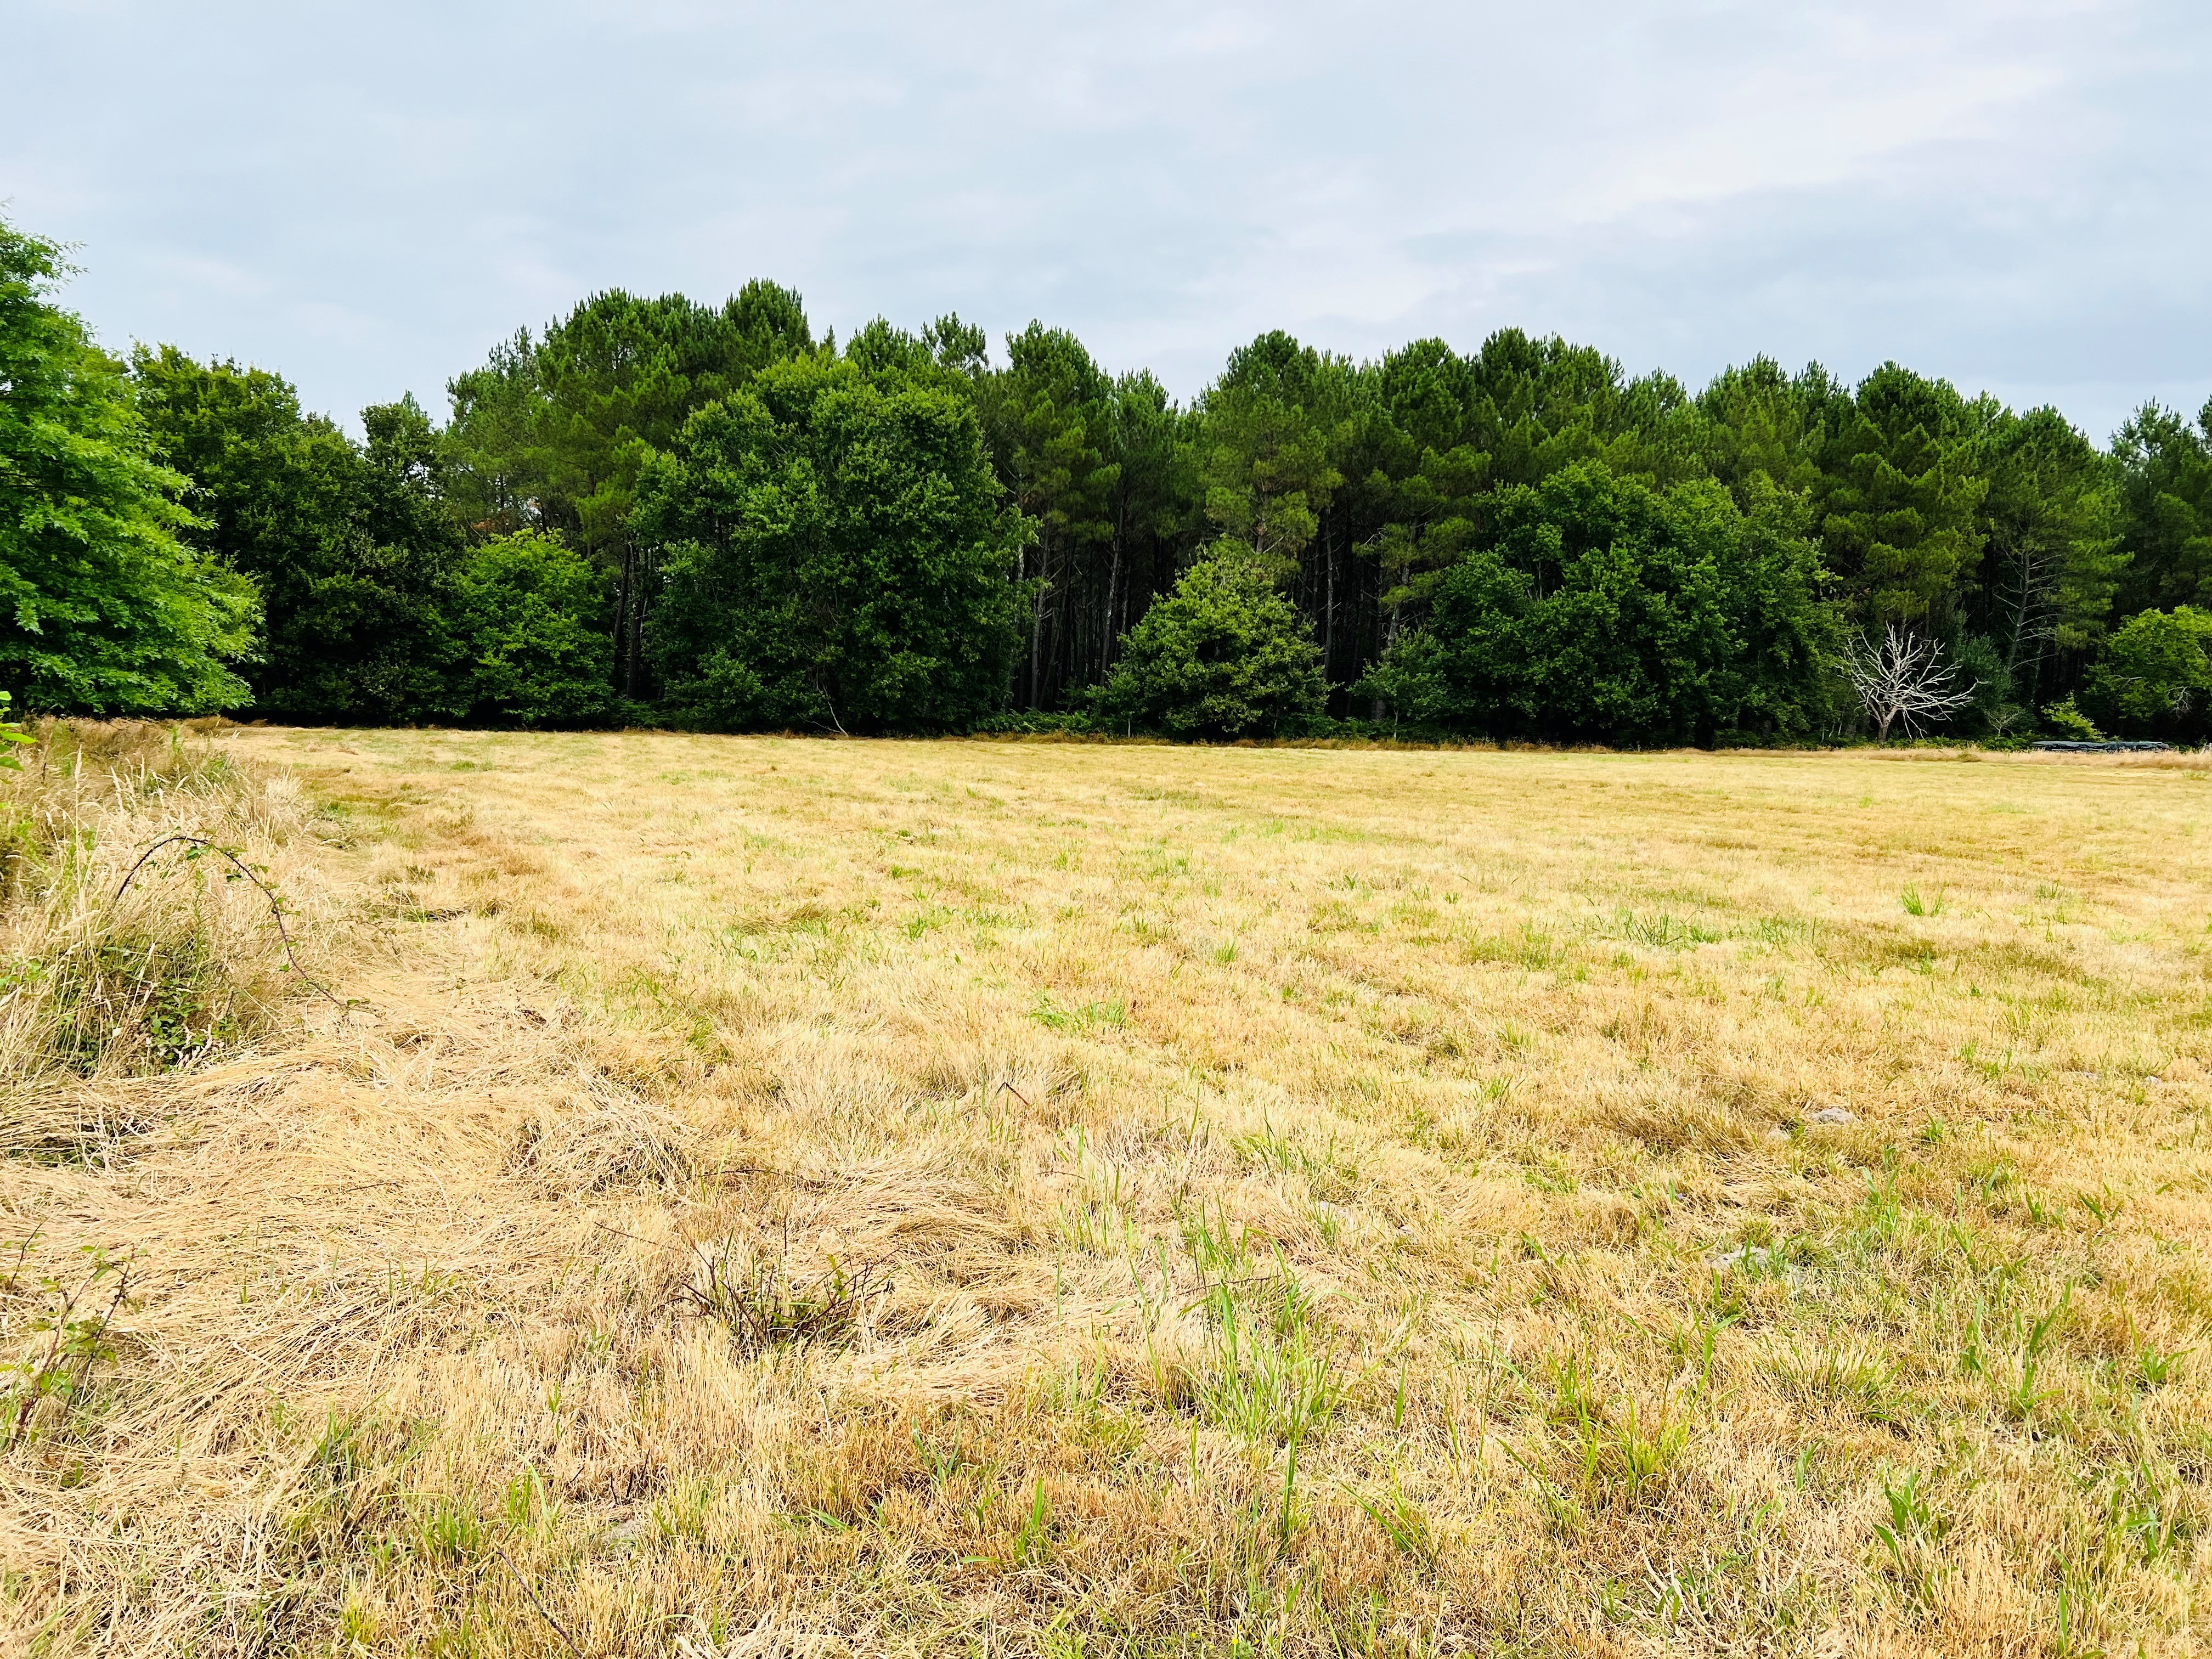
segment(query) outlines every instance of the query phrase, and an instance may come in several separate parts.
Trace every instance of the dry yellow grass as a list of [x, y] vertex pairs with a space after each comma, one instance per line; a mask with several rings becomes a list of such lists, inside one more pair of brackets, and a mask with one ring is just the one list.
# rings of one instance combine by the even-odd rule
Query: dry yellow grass
[[[2191, 1654], [2212, 1644], [2212, 1364], [2207, 1364], [2212, 786], [2203, 765], [1880, 755], [1638, 757], [251, 730], [227, 733], [234, 839], [258, 838], [352, 1018], [301, 999], [175, 1070], [55, 1065], [14, 1049], [0, 1230], [64, 1279], [81, 1244], [137, 1254], [133, 1295], [88, 1395], [0, 1456], [0, 1630], [49, 1652], [629, 1655], [1265, 1652]], [[150, 798], [115, 809], [89, 854], [111, 865], [177, 809]], [[27, 1277], [3, 1298], [11, 1345], [40, 1305]], [[323, 818], [247, 810], [306, 798]]]

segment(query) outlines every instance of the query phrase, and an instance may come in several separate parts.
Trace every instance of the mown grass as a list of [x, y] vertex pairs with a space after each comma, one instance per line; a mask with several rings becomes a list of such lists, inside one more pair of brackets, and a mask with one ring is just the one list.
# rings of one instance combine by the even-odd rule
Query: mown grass
[[[11, 1049], [21, 1076], [76, 1091], [76, 1115], [7, 1142], [0, 1218], [50, 1263], [87, 1244], [134, 1252], [134, 1291], [83, 1391], [4, 1458], [5, 1629], [49, 1650], [368, 1653], [2194, 1653], [2212, 1641], [2212, 1322], [2207, 780], [2178, 765], [1910, 756], [1650, 756], [254, 731], [226, 735], [222, 763], [257, 800], [291, 772], [330, 818], [295, 846], [353, 1018], [277, 1013], [194, 1048]], [[150, 1133], [94, 1131], [125, 1099]]]

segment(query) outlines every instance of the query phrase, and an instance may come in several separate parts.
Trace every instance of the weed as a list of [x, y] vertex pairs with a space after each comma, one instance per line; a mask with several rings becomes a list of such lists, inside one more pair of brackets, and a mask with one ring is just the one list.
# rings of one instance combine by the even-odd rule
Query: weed
[[1030, 1503], [1022, 1514], [1013, 1545], [1013, 1558], [1018, 1563], [1032, 1565], [1042, 1565], [1050, 1558], [1053, 1539], [1053, 1514], [1042, 1476], [1035, 1481]]
[[2193, 1347], [2166, 1352], [2159, 1350], [2148, 1342], [2139, 1345], [2135, 1358], [2135, 1374], [2142, 1387], [2147, 1389], [2162, 1389], [2175, 1380], [2180, 1362], [2195, 1351]]
[[678, 1292], [679, 1303], [692, 1316], [718, 1322], [728, 1330], [740, 1352], [750, 1356], [801, 1344], [836, 1347], [849, 1344], [862, 1313], [893, 1288], [880, 1263], [871, 1263], [849, 1272], [832, 1256], [826, 1272], [801, 1280], [789, 1271], [790, 1247], [787, 1231], [781, 1250], [774, 1258], [726, 1241], [714, 1248], [694, 1248], [695, 1268], [690, 1279]]
[[1404, 1493], [1395, 1474], [1386, 1492], [1372, 1495], [1360, 1493], [1347, 1486], [1344, 1488], [1401, 1555], [1425, 1568], [1433, 1565], [1438, 1547], [1425, 1511]]
[[1525, 921], [1516, 932], [1506, 934], [1480, 936], [1468, 939], [1462, 947], [1462, 959], [1470, 963], [1500, 963], [1534, 970], [1556, 969], [1567, 960], [1566, 951], [1552, 934]]
[[1670, 1480], [1687, 1443], [1687, 1427], [1663, 1411], [1651, 1422], [1634, 1398], [1602, 1401], [1584, 1361], [1571, 1353], [1554, 1358], [1551, 1368], [1552, 1398], [1548, 1416], [1565, 1430], [1578, 1462], [1581, 1489], [1592, 1501], [1604, 1506], [1634, 1510], [1656, 1497]]
[[1906, 915], [1917, 917], [1930, 917], [1941, 915], [1944, 910], [1944, 890], [1937, 888], [1931, 894], [1924, 896], [1917, 885], [1908, 884], [1900, 892], [1900, 903]]
[[1662, 911], [1644, 915], [1622, 906], [1613, 915], [1612, 935], [1653, 950], [1680, 951], [1721, 940], [1720, 933]]
[[1793, 1340], [1772, 1365], [1773, 1373], [1790, 1390], [1808, 1399], [1830, 1401], [1844, 1405], [1865, 1419], [1876, 1422], [1899, 1422], [1904, 1416], [1893, 1397], [1893, 1381], [1890, 1364], [1876, 1347], [1861, 1341], [1847, 1340], [1802, 1350]]
[[1942, 1565], [1935, 1548], [1949, 1529], [1949, 1522], [1935, 1510], [1922, 1489], [1922, 1473], [1911, 1469], [1897, 1480], [1883, 1477], [1882, 1487], [1889, 1514], [1889, 1521], [1877, 1523], [1874, 1531], [1887, 1550], [1895, 1572], [1908, 1594], [1924, 1603], [1932, 1602]]
[[1209, 1322], [1206, 1362], [1194, 1382], [1199, 1409], [1207, 1419], [1255, 1443], [1295, 1444], [1334, 1414], [1347, 1388], [1335, 1350], [1322, 1339], [1307, 1296], [1286, 1271], [1262, 1279], [1219, 1280], [1209, 1287], [1202, 1301]]
[[2107, 1185], [2100, 1193], [2094, 1194], [2085, 1192], [2076, 1192], [2076, 1200], [2094, 1222], [2096, 1230], [2100, 1231], [2109, 1227], [2125, 1206], [2124, 1200], [2115, 1196]]
[[1099, 1028], [1119, 1028], [1126, 1024], [1128, 1012], [1125, 999], [1096, 1000], [1074, 1010], [1064, 1010], [1057, 1006], [1048, 994], [1040, 993], [1030, 1018], [1049, 1028], [1068, 1033], [1083, 1033]]
[[2026, 1420], [2049, 1395], [2039, 1383], [2053, 1329], [2068, 1311], [2074, 1286], [2069, 1283], [2064, 1287], [2058, 1303], [2029, 1322], [2019, 1358], [2016, 1380], [2005, 1395], [2003, 1403], [2008, 1413], [2016, 1420]]
[[[40, 1275], [30, 1283], [39, 1298], [38, 1309], [17, 1328], [29, 1338], [17, 1358], [0, 1365], [0, 1446], [10, 1447], [27, 1443], [60, 1421], [83, 1400], [96, 1366], [116, 1357], [112, 1333], [114, 1315], [125, 1305], [135, 1253], [118, 1260], [100, 1246], [86, 1244], [84, 1271], [70, 1283], [56, 1275]], [[11, 1300], [25, 1288], [24, 1273], [40, 1235], [36, 1231], [20, 1241], [0, 1297]]]
[[1285, 1135], [1264, 1119], [1260, 1131], [1232, 1138], [1232, 1148], [1261, 1169], [1305, 1176], [1316, 1196], [1339, 1199], [1347, 1196], [1356, 1188], [1358, 1171], [1355, 1158], [1332, 1135], [1318, 1152], [1311, 1151]]
[[414, 1551], [422, 1560], [436, 1567], [464, 1566], [486, 1554], [489, 1534], [480, 1517], [455, 1498], [434, 1498], [421, 1516], [413, 1542]]
[[1216, 1196], [1211, 1211], [1202, 1206], [1181, 1216], [1183, 1245], [1194, 1266], [1205, 1276], [1224, 1283], [1248, 1271], [1253, 1258], [1251, 1236], [1249, 1227], [1231, 1222], [1224, 1199]]

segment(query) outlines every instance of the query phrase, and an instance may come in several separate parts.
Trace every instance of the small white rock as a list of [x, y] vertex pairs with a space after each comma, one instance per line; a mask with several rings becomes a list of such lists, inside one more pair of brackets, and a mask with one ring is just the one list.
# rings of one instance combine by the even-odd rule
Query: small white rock
[[1770, 1129], [1765, 1138], [1769, 1143], [1787, 1144], [1791, 1139], [1790, 1133], [1787, 1129], [1778, 1126]]
[[1709, 1263], [1715, 1270], [1723, 1272], [1740, 1269], [1753, 1273], [1774, 1272], [1781, 1265], [1778, 1255], [1765, 1247], [1747, 1244], [1712, 1254], [1708, 1258]]
[[1855, 1123], [1859, 1121], [1854, 1113], [1841, 1106], [1829, 1106], [1809, 1114], [1808, 1121], [1815, 1125], [1832, 1127]]

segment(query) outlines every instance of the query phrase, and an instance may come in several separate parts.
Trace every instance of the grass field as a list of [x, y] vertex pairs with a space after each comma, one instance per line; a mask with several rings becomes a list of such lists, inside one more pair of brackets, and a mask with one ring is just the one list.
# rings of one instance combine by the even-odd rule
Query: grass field
[[[2106, 761], [1900, 753], [1639, 756], [234, 730], [158, 754], [121, 743], [20, 787], [14, 884], [0, 1243], [27, 1264], [0, 1285], [19, 1397], [57, 1335], [30, 1326], [80, 1287], [75, 1398], [53, 1365], [0, 1462], [0, 1632], [52, 1653], [658, 1655], [1275, 1653], [2185, 1655], [2212, 1648], [2212, 780], [2197, 757]], [[256, 896], [207, 862], [161, 861], [118, 907], [104, 896], [141, 845], [193, 826], [265, 865], [336, 1009], [288, 981]], [[117, 969], [64, 972], [101, 927], [150, 941], [125, 1020]]]

